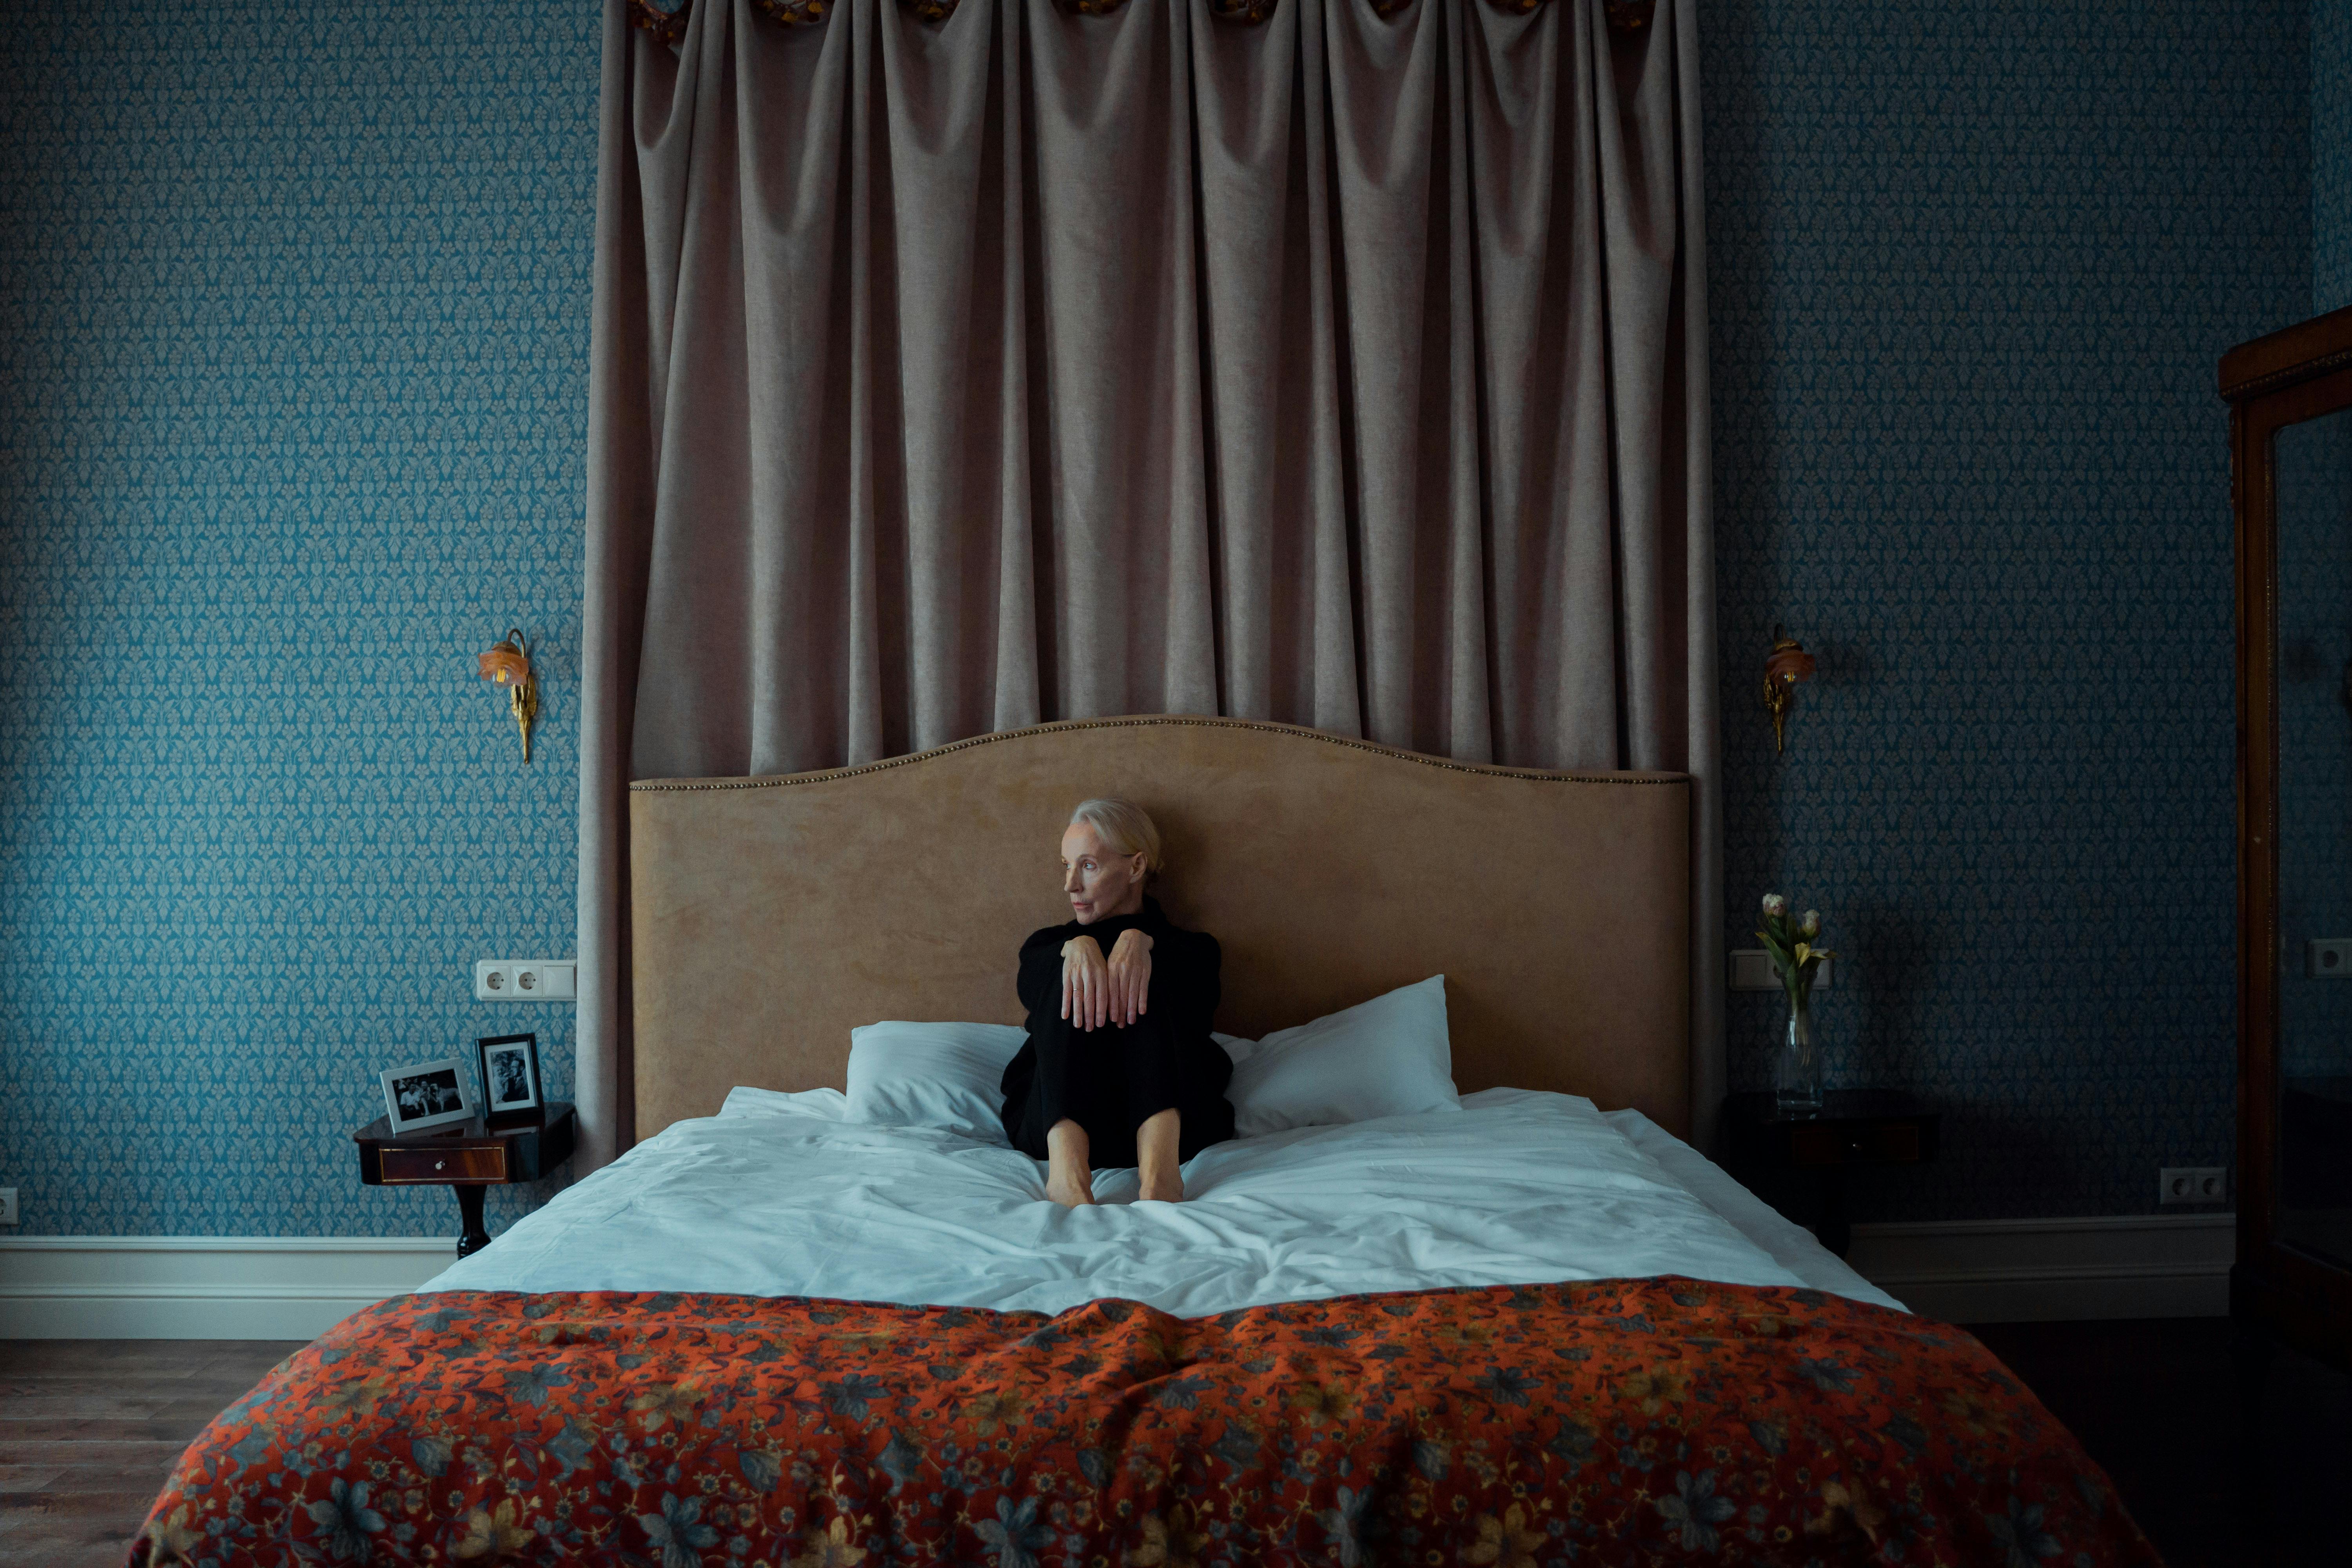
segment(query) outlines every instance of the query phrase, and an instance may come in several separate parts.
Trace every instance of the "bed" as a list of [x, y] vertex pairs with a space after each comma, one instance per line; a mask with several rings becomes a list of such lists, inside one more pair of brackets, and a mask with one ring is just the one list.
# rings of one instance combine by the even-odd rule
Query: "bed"
[[[154, 1507], [133, 1563], [470, 1562], [847, 1564], [1758, 1563], [2144, 1563], [2157, 1560], [2101, 1473], [2063, 1428], [1967, 1333], [1909, 1315], [1690, 1147], [1689, 786], [1680, 776], [1475, 768], [1265, 723], [1154, 718], [1040, 726], [858, 769], [775, 779], [649, 782], [632, 795], [636, 1146], [417, 1291], [358, 1314], [283, 1364], [193, 1444]], [[1188, 1165], [1183, 1205], [1134, 1204], [1132, 1172], [1100, 1173], [1096, 1208], [1045, 1204], [1039, 1168], [969, 1119], [882, 1121], [845, 1093], [852, 1029], [895, 1018], [1008, 1032], [1013, 948], [1055, 914], [1051, 849], [1072, 801], [1114, 792], [1143, 801], [1171, 840], [1170, 913], [1220, 936], [1227, 957], [1220, 1028], [1247, 1043], [1439, 973], [1458, 1099], [1409, 1113], [1287, 1128], [1210, 1148]]]

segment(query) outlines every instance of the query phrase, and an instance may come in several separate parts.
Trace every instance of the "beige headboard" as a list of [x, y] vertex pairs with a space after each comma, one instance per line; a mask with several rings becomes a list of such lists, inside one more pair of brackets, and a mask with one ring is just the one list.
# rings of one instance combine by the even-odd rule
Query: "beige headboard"
[[635, 1127], [642, 1139], [679, 1119], [713, 1113], [733, 1084], [792, 1089], [844, 1085], [851, 1027], [881, 1019], [1022, 1021], [1013, 984], [1016, 949], [1032, 930], [1068, 919], [1059, 883], [1058, 842], [1071, 807], [1088, 795], [1125, 795], [1145, 805], [1163, 829], [1171, 867], [1156, 890], [1176, 923], [1213, 932], [1223, 944], [1223, 1030], [1255, 1038], [1441, 972], [1445, 974], [1456, 1083], [1464, 1092], [1504, 1084], [1585, 1094], [1606, 1109], [1633, 1105], [1679, 1134], [1689, 1125], [1688, 781], [1680, 773], [1563, 773], [1465, 765], [1286, 726], [1208, 718], [1151, 717], [1074, 721], [990, 735], [866, 766], [786, 776], [638, 782], [631, 794]]

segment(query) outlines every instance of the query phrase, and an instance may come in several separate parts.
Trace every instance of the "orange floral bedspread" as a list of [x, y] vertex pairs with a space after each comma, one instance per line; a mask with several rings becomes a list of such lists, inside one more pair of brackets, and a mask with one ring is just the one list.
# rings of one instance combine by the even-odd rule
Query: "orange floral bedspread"
[[1738, 1288], [1670, 1278], [1353, 1297], [1183, 1320], [1128, 1301], [1102, 1300], [1056, 1315], [709, 1295], [453, 1293], [397, 1298], [355, 1316], [284, 1363], [203, 1433], [178, 1465], [131, 1553], [133, 1564], [337, 1563], [646, 1563], [682, 1568], [1242, 1564], [1880, 1563], [2084, 1567], [2158, 1561], [2102, 1473], [2034, 1397], [1965, 1331], [1807, 1289]]

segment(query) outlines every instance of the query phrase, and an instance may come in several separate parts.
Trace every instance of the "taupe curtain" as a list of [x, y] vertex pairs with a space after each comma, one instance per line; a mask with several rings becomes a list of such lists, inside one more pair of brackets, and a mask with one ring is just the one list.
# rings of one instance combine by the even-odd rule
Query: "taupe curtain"
[[1050, 0], [965, 0], [940, 24], [887, 0], [845, 0], [817, 26], [783, 26], [752, 0], [701, 0], [673, 48], [606, 0], [590, 442], [581, 805], [579, 1101], [593, 1162], [627, 1143], [626, 781], [784, 772], [855, 763], [1047, 719], [1169, 710], [1269, 718], [1465, 759], [1555, 768], [1660, 768], [1695, 773], [1695, 1104], [1706, 1118], [1721, 1094], [1721, 888], [1696, 0], [1662, 0], [1649, 26], [1612, 36], [1601, 0], [1552, 0], [1526, 14], [1477, 0], [1415, 0], [1382, 17], [1368, 0], [1280, 0], [1255, 26], [1217, 16], [1209, 0], [1134, 0], [1097, 16]]

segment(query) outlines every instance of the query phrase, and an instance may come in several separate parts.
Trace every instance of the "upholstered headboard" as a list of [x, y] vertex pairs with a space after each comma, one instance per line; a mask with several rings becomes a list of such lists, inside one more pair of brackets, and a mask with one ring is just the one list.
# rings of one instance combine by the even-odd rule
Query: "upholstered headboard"
[[1458, 1085], [1464, 1092], [1503, 1084], [1587, 1094], [1605, 1109], [1633, 1105], [1679, 1134], [1689, 1125], [1688, 779], [1665, 773], [1562, 773], [1465, 765], [1283, 725], [1209, 718], [1152, 717], [1074, 721], [990, 735], [863, 767], [773, 777], [638, 782], [631, 793], [635, 1127], [643, 1138], [679, 1119], [713, 1113], [733, 1084], [792, 1089], [844, 1085], [851, 1027], [882, 1018], [1019, 1022], [1014, 954], [1031, 930], [1066, 920], [1058, 844], [1071, 807], [1088, 795], [1125, 795], [1149, 808], [1165, 835], [1171, 868], [1154, 889], [1178, 924], [1213, 931], [1224, 947], [1221, 1029], [1253, 1038], [1444, 972]]

